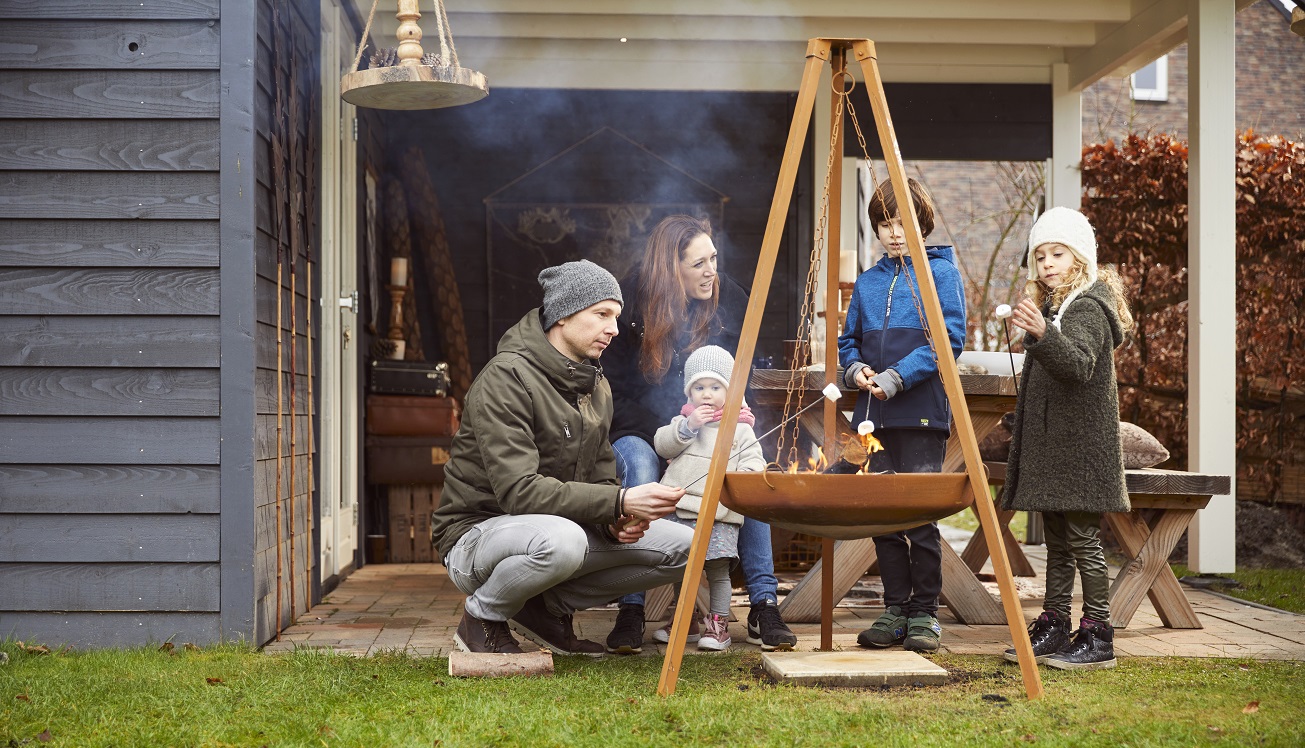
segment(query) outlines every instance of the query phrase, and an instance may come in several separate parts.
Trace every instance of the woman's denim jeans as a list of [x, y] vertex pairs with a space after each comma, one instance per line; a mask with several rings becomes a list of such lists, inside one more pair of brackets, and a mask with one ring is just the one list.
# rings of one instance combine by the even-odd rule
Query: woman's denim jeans
[[[738, 546], [741, 566], [751, 603], [758, 604], [767, 601], [777, 603], [777, 580], [775, 576], [769, 524], [747, 517], [741, 528]], [[629, 435], [617, 439], [613, 444], [618, 474], [624, 486], [631, 487], [659, 481], [662, 469], [661, 460], [649, 443], [639, 436]], [[621, 604], [644, 605], [644, 593], [628, 594], [620, 600]]]

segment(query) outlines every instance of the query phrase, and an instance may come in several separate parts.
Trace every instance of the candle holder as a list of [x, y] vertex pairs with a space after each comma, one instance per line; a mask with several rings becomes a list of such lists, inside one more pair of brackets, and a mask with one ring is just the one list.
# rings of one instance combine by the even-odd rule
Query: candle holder
[[393, 349], [389, 357], [394, 360], [403, 360], [406, 352], [406, 340], [403, 327], [403, 300], [407, 291], [406, 286], [396, 285], [386, 285], [392, 301], [390, 326], [386, 337], [393, 345]]

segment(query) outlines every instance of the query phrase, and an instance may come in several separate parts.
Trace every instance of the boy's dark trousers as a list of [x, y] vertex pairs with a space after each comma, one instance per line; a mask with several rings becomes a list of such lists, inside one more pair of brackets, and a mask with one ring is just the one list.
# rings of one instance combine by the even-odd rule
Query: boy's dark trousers
[[[898, 606], [906, 617], [936, 616], [942, 582], [941, 567], [941, 536], [935, 521], [911, 529], [874, 537], [884, 594], [885, 607]], [[874, 433], [885, 449], [871, 454], [868, 470], [875, 472], [890, 470], [900, 473], [940, 473], [945, 454], [948, 432], [934, 429], [882, 429]]]

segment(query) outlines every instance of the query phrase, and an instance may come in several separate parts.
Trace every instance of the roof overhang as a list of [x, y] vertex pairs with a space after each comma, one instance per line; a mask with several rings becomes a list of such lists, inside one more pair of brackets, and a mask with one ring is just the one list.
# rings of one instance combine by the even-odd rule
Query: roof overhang
[[[808, 37], [863, 37], [875, 40], [882, 77], [889, 82], [975, 83], [1051, 83], [1053, 64], [1068, 63], [1070, 89], [1079, 90], [1108, 75], [1129, 73], [1187, 40], [1188, 0], [984, 0], [937, 0], [905, 4], [899, 0], [719, 0], [709, 3], [694, 0], [449, 0], [445, 4], [461, 64], [486, 74], [492, 87], [664, 90], [794, 91], [798, 85]], [[397, 0], [379, 0], [372, 36], [381, 46], [395, 46]], [[432, 8], [424, 2], [421, 23], [429, 51], [436, 38]], [[363, 20], [372, 5], [366, 0], [350, 0]], [[1235, 0], [1239, 11], [1255, 0]]]

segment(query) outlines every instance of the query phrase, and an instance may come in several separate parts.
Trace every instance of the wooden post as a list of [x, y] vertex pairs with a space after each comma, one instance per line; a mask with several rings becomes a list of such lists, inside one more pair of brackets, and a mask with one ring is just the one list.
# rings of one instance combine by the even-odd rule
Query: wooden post
[[[312, 538], [315, 525], [316, 513], [313, 507], [313, 498], [316, 486], [314, 471], [315, 441], [314, 366], [313, 347], [314, 341], [312, 315], [313, 271], [314, 262], [311, 257], [306, 257], [306, 286], [308, 297], [306, 308], [307, 354], [307, 408], [308, 438], [306, 464], [307, 474], [307, 537], [309, 544], [307, 555], [306, 572], [308, 576], [308, 585], [312, 583], [312, 571], [316, 567], [317, 554], [312, 546]], [[311, 593], [308, 602], [311, 607]]]
[[[830, 44], [827, 40], [811, 39], [808, 44], [805, 66], [762, 245], [731, 378], [735, 382], [747, 381], [787, 213], [814, 103], [815, 89], [824, 61], [829, 60]], [[745, 387], [730, 389], [713, 454], [680, 594], [682, 601], [696, 598], [698, 581], [703, 569], [706, 549], [718, 504], [732, 441], [726, 433], [732, 434], [738, 418]], [[674, 694], [693, 610], [693, 605], [677, 605], [670, 637], [657, 690], [659, 695], [668, 696]]]
[[282, 490], [283, 374], [283, 343], [282, 338], [283, 308], [283, 258], [278, 250], [276, 303], [277, 307], [276, 343], [277, 375], [276, 465], [275, 518], [276, 534], [276, 641], [280, 642], [280, 634], [282, 627], [281, 604], [282, 576], [282, 556], [281, 552], [282, 522], [281, 508]]
[[980, 521], [992, 558], [1008, 625], [1019, 661], [1026, 692], [1030, 699], [1041, 698], [1043, 690], [1024, 620], [994, 506], [988, 490], [983, 467], [941, 308], [923, 244], [923, 239], [907, 185], [907, 178], [889, 113], [872, 41], [856, 40], [852, 46], [864, 72], [865, 82], [881, 144], [916, 274], [942, 380], [951, 407]]
[[[846, 98], [840, 94], [847, 76], [846, 43], [837, 43], [832, 46], [831, 69], [831, 84], [834, 90], [831, 100], [830, 126], [832, 130], [831, 145], [826, 182], [826, 222], [823, 226], [826, 258], [825, 309], [825, 383], [836, 383], [838, 356], [837, 335], [839, 330], [838, 313], [840, 309], [839, 274], [841, 239], [842, 162], [844, 142], [843, 118]], [[833, 650], [832, 634], [834, 599], [834, 557], [836, 545], [834, 538], [822, 538], [821, 630], [820, 650]], [[824, 453], [829, 461], [837, 458], [837, 426], [839, 403], [826, 399], [824, 406]]]

